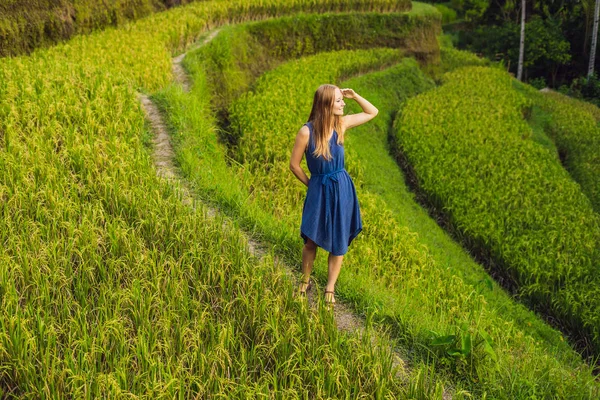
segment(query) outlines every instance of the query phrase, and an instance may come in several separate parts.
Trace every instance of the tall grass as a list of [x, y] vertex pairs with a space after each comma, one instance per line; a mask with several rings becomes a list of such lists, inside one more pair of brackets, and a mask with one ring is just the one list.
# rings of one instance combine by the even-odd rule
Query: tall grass
[[582, 190], [590, 200], [595, 211], [600, 214], [600, 150], [600, 130], [597, 123], [600, 118], [600, 110], [592, 104], [586, 103], [555, 92], [542, 93], [528, 88], [523, 90], [545, 116], [543, 127], [548, 136], [553, 139], [563, 164], [576, 182], [580, 185]]
[[[590, 371], [567, 346], [554, 347], [561, 337], [547, 328], [539, 329], [540, 321], [532, 320], [536, 330], [529, 328], [527, 318], [533, 318], [521, 309], [520, 313], [514, 312], [514, 320], [504, 314], [507, 309], [488, 302], [486, 281], [474, 285], [452, 273], [447, 266], [437, 264], [414, 232], [400, 225], [387, 205], [365, 182], [367, 160], [353, 158], [351, 130], [347, 150], [350, 154], [347, 166], [359, 187], [359, 196], [365, 220], [365, 232], [353, 244], [338, 285], [339, 294], [354, 303], [359, 310], [376, 310], [375, 319], [390, 327], [400, 342], [412, 350], [413, 362], [417, 365], [435, 362], [441, 374], [450, 374], [455, 386], [479, 394], [502, 398], [534, 396], [559, 396], [574, 393], [581, 397], [591, 397], [598, 391]], [[242, 165], [227, 156], [227, 148], [219, 146], [216, 133], [198, 123], [206, 117], [189, 117], [188, 107], [210, 101], [202, 65], [189, 57], [187, 64], [194, 77], [193, 92], [188, 95], [175, 88], [161, 95], [161, 101], [170, 118], [171, 126], [178, 143], [179, 162], [199, 191], [221, 205], [242, 224], [273, 244], [289, 261], [298, 263], [301, 245], [298, 232], [303, 192], [287, 168], [289, 154], [295, 133], [308, 115], [312, 93], [321, 82], [339, 82], [344, 73], [340, 69], [351, 57], [343, 52], [316, 56], [286, 64], [262, 76], [253, 86], [254, 90], [235, 103], [230, 110], [231, 126], [239, 135], [236, 159], [247, 161]], [[366, 75], [363, 90], [373, 94], [384, 92], [381, 97], [382, 109], [392, 110], [397, 100], [428, 87], [416, 65], [408, 62], [370, 80]], [[326, 276], [324, 261], [321, 257], [316, 269], [317, 278], [324, 280]]]
[[150, 135], [136, 96], [137, 89], [156, 90], [170, 81], [170, 55], [212, 25], [235, 19], [248, 19], [301, 9], [331, 10], [338, 2], [288, 2], [209, 2], [155, 16], [119, 30], [111, 29], [22, 57], [0, 59], [0, 363], [0, 398], [100, 398], [134, 396], [166, 398], [263, 396], [299, 394], [308, 397], [407, 397], [386, 350], [376, 350], [367, 338], [340, 336], [328, 314], [310, 312], [291, 297], [292, 288], [270, 257], [260, 263], [249, 255], [236, 230], [224, 230], [221, 223], [183, 205], [174, 189], [156, 177], [146, 144]]
[[495, 270], [529, 306], [557, 318], [562, 328], [578, 340], [584, 337], [589, 340], [588, 351], [597, 354], [599, 349], [597, 275], [600, 259], [600, 221], [589, 200], [557, 160], [547, 149], [531, 139], [532, 131], [522, 116], [531, 109], [532, 102], [513, 88], [512, 79], [501, 70], [471, 66], [446, 75], [444, 85], [409, 101], [397, 120], [396, 137], [406, 158], [414, 170], [420, 189], [427, 197], [428, 202], [439, 211], [451, 230], [477, 256], [488, 261]]

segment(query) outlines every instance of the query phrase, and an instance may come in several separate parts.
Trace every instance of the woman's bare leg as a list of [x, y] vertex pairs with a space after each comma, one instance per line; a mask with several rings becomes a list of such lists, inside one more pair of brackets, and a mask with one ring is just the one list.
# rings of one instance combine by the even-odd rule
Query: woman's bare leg
[[330, 253], [328, 259], [328, 280], [327, 285], [325, 291], [333, 293], [327, 293], [325, 297], [328, 302], [334, 301], [333, 291], [335, 293], [335, 285], [341, 270], [343, 258], [343, 256], [335, 256]]
[[[312, 271], [317, 250], [317, 246], [311, 239], [307, 239], [302, 251], [302, 271], [303, 275], [302, 282], [308, 282]], [[307, 284], [302, 284], [301, 282], [300, 289], [301, 291], [306, 290]]]

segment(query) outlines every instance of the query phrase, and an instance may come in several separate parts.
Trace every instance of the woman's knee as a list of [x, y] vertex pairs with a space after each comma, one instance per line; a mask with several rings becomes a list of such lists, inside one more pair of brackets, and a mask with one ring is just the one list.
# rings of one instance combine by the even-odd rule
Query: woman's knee
[[318, 246], [317, 247], [316, 243], [309, 239], [307, 239], [305, 243], [305, 248], [310, 251], [312, 251], [316, 250]]

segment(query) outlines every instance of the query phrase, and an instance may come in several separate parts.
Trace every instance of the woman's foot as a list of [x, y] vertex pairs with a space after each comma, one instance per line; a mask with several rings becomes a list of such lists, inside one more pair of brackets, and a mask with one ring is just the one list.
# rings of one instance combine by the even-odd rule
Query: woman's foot
[[324, 298], [325, 304], [328, 309], [333, 309], [336, 301], [335, 299], [334, 292], [332, 291], [325, 291], [324, 294]]
[[309, 277], [308, 279], [304, 279], [300, 282], [299, 289], [299, 293], [301, 296], [305, 296], [307, 291], [311, 289], [311, 282]]

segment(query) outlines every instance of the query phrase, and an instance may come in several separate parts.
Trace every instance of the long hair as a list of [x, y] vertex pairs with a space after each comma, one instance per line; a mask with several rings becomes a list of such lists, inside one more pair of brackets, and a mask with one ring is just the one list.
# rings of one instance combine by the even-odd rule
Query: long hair
[[337, 86], [329, 84], [323, 84], [315, 91], [312, 108], [308, 121], [312, 122], [315, 142], [315, 149], [313, 153], [315, 157], [323, 156], [327, 161], [332, 158], [329, 146], [328, 137], [335, 128], [338, 134], [338, 144], [342, 145], [344, 141], [344, 133], [342, 129], [341, 117], [333, 114], [333, 108], [335, 100], [335, 95]]

